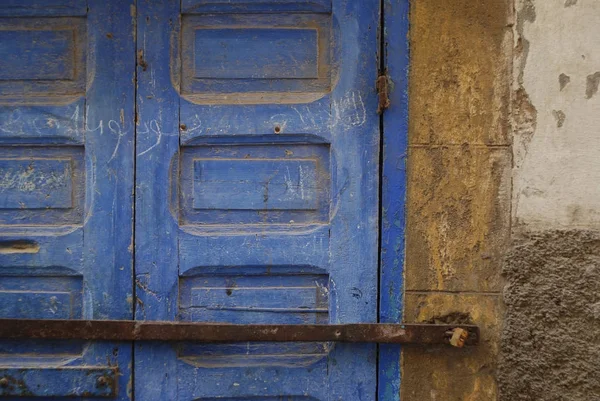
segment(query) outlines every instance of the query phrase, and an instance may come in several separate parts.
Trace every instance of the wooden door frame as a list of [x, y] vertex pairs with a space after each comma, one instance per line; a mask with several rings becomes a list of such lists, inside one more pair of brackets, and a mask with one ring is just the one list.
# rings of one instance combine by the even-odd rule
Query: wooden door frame
[[[383, 114], [381, 121], [380, 220], [379, 313], [379, 323], [397, 323], [402, 321], [404, 286], [405, 233], [406, 220], [405, 215], [407, 180], [406, 168], [407, 164], [408, 126], [409, 32], [409, 0], [382, 0], [381, 7], [382, 16], [380, 29], [382, 41], [380, 51], [382, 73], [387, 74], [390, 87], [389, 94], [390, 104]], [[380, 344], [378, 351], [378, 392], [377, 397], [379, 401], [400, 401], [401, 365], [401, 347], [397, 345]]]

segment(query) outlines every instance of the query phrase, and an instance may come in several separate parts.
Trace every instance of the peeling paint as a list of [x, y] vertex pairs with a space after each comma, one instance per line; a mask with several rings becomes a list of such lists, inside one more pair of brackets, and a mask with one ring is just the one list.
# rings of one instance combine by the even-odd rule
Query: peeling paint
[[557, 127], [560, 128], [563, 126], [566, 118], [566, 114], [561, 110], [554, 110], [553, 109], [552, 114], [556, 120]]
[[597, 94], [600, 83], [600, 71], [599, 71], [587, 76], [586, 85], [586, 97], [587, 99], [591, 99], [595, 95]]
[[565, 73], [561, 73], [559, 77], [559, 79], [560, 91], [564, 91], [563, 90], [570, 82], [570, 76], [566, 75]]
[[540, 229], [577, 227], [584, 228], [600, 227], [600, 187], [587, 183], [600, 181], [600, 169], [596, 168], [599, 157], [600, 139], [597, 134], [600, 112], [597, 93], [600, 82], [600, 56], [594, 41], [583, 39], [600, 35], [600, 3], [568, 1], [559, 3], [549, 1], [519, 0], [516, 5], [517, 21], [515, 28], [515, 52], [513, 117], [514, 137], [513, 205], [512, 212], [514, 226]]

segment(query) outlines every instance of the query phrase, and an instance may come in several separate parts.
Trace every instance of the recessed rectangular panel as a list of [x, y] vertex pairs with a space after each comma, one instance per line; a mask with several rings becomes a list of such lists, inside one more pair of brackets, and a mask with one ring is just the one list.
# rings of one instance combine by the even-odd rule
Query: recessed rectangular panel
[[329, 275], [300, 275], [296, 274], [284, 275], [258, 275], [240, 276], [222, 275], [185, 277], [180, 280], [180, 313], [182, 318], [205, 321], [240, 323], [266, 323], [270, 322], [289, 323], [326, 323], [328, 318], [329, 300]]
[[[262, 266], [263, 273], [267, 273], [276, 265], [278, 271], [286, 270], [288, 272], [300, 271], [304, 273], [312, 272], [312, 268], [329, 269], [330, 261], [328, 253], [330, 248], [330, 234], [328, 225], [323, 224], [316, 227], [310, 225], [304, 230], [300, 227], [290, 225], [289, 230], [276, 230], [275, 227], [249, 226], [245, 233], [239, 225], [203, 227], [196, 230], [196, 226], [185, 226], [179, 237], [179, 274], [191, 275], [200, 266], [208, 271], [217, 273], [224, 266], [252, 266], [251, 272], [261, 271], [256, 266]], [[202, 248], [202, 252], [197, 251]], [[227, 248], [227, 252], [222, 251]]]
[[78, 276], [67, 277], [37, 276], [0, 276], [0, 318], [54, 319], [63, 319], [80, 318], [82, 314], [82, 278]]
[[327, 306], [318, 307], [319, 302], [318, 298], [323, 296], [322, 292], [314, 286], [286, 287], [266, 287], [256, 286], [229, 288], [225, 287], [212, 287], [200, 286], [192, 288], [192, 304], [197, 307], [211, 309], [236, 310], [251, 310], [284, 311], [311, 312], [318, 311], [327, 312]]
[[332, 81], [331, 16], [324, 13], [265, 12], [261, 13], [235, 13], [184, 15], [182, 19], [181, 40], [179, 54], [182, 72], [172, 70], [173, 80], [180, 82], [181, 94], [193, 103], [202, 104], [222, 104], [303, 103], [316, 100], [330, 91]]
[[228, 29], [199, 29], [195, 31], [195, 44], [194, 48], [195, 60], [194, 70], [196, 78], [223, 78], [227, 79], [258, 78], [266, 79], [289, 78], [318, 78], [317, 66], [318, 52], [317, 29], [251, 28], [230, 28]]
[[317, 206], [317, 168], [315, 160], [292, 160], [262, 159], [241, 160], [206, 159], [194, 161], [194, 196], [193, 203], [195, 209], [244, 210], [315, 210]]
[[253, 396], [249, 397], [229, 397], [225, 398], [221, 397], [200, 398], [194, 401], [284, 401], [319, 401], [316, 398], [308, 396]]
[[180, 173], [175, 172], [174, 182], [180, 181], [173, 191], [179, 191], [178, 208], [182, 224], [206, 227], [210, 225], [233, 225], [239, 230], [246, 226], [260, 224], [264, 228], [265, 224], [285, 224], [287, 229], [293, 229], [296, 225], [321, 224], [328, 222], [330, 200], [329, 147], [325, 144], [255, 144], [251, 145], [208, 145], [183, 147], [181, 152]]
[[[257, 367], [290, 367], [295, 368], [311, 366], [315, 367], [316, 363], [327, 357], [332, 347], [332, 343], [314, 342], [307, 343], [303, 342], [270, 343], [254, 342], [249, 343], [208, 344], [204, 343], [184, 343], [179, 345], [178, 354], [179, 358], [192, 366], [206, 368], [213, 368], [236, 367], [240, 368]], [[283, 399], [288, 401], [287, 397]]]
[[49, 18], [0, 18], [0, 103], [24, 105], [33, 104], [62, 104], [71, 102], [84, 94], [86, 79], [85, 51], [86, 33], [85, 18], [71, 17]]
[[85, 170], [83, 157], [84, 147], [68, 146], [57, 147], [45, 146], [8, 146], [0, 148], [0, 224], [5, 224], [25, 226], [36, 225], [69, 225], [81, 223], [83, 217], [85, 186]]
[[2, 0], [0, 3], [0, 16], [85, 16], [87, 13], [87, 2], [80, 0]]
[[82, 97], [67, 105], [59, 105], [3, 107], [0, 103], [0, 144], [16, 145], [21, 144], [41, 144], [46, 145], [84, 144], [86, 126], [83, 116], [85, 108], [85, 99]]
[[115, 398], [117, 390], [116, 382], [118, 378], [117, 374], [118, 368], [106, 367], [21, 367], [17, 368], [0, 369], [0, 376], [6, 379], [6, 385], [0, 386], [0, 397], [12, 396], [17, 397], [40, 397], [40, 399], [48, 399], [48, 397], [85, 397], [85, 399], [98, 397], [105, 398]]
[[227, 12], [264, 12], [287, 11], [294, 11], [331, 12], [331, 0], [182, 0], [182, 12], [187, 13]]
[[72, 79], [74, 73], [75, 61], [73, 57], [74, 47], [74, 32], [70, 30], [0, 30], [0, 80], [59, 80]]
[[0, 159], [0, 209], [58, 209], [71, 208], [73, 204], [73, 172], [71, 159], [41, 159], [37, 158], [17, 159]]
[[0, 316], [9, 316], [17, 318], [62, 319], [67, 319], [71, 317], [71, 294], [63, 292], [45, 292], [23, 291], [0, 291]]

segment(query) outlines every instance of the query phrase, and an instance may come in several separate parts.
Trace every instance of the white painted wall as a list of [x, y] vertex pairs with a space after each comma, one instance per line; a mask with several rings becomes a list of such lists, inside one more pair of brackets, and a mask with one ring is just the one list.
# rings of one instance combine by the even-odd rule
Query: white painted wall
[[[600, 228], [600, 89], [592, 97], [590, 91], [595, 86], [587, 79], [597, 72], [600, 82], [600, 0], [519, 0], [516, 13], [521, 17], [532, 14], [526, 11], [528, 1], [535, 10], [535, 20], [523, 22], [516, 33], [529, 42], [529, 51], [524, 53], [522, 58], [526, 57], [524, 70], [518, 55], [515, 65], [515, 81], [524, 88], [537, 112], [537, 121], [535, 129], [516, 130], [514, 146], [513, 217], [516, 226], [525, 225], [532, 229], [573, 228]], [[559, 80], [561, 74], [569, 75], [570, 80], [561, 91]], [[561, 128], [558, 122], [564, 116]]]

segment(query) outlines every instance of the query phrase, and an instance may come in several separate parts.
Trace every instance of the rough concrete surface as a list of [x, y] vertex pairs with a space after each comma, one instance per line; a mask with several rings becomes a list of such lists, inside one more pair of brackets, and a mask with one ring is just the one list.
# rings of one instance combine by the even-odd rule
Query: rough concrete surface
[[507, 281], [504, 296], [506, 306], [505, 319], [501, 339], [501, 356], [498, 377], [501, 401], [596, 401], [600, 399], [600, 233], [588, 231], [547, 231], [528, 234], [514, 238], [514, 246], [507, 256], [503, 272]]

